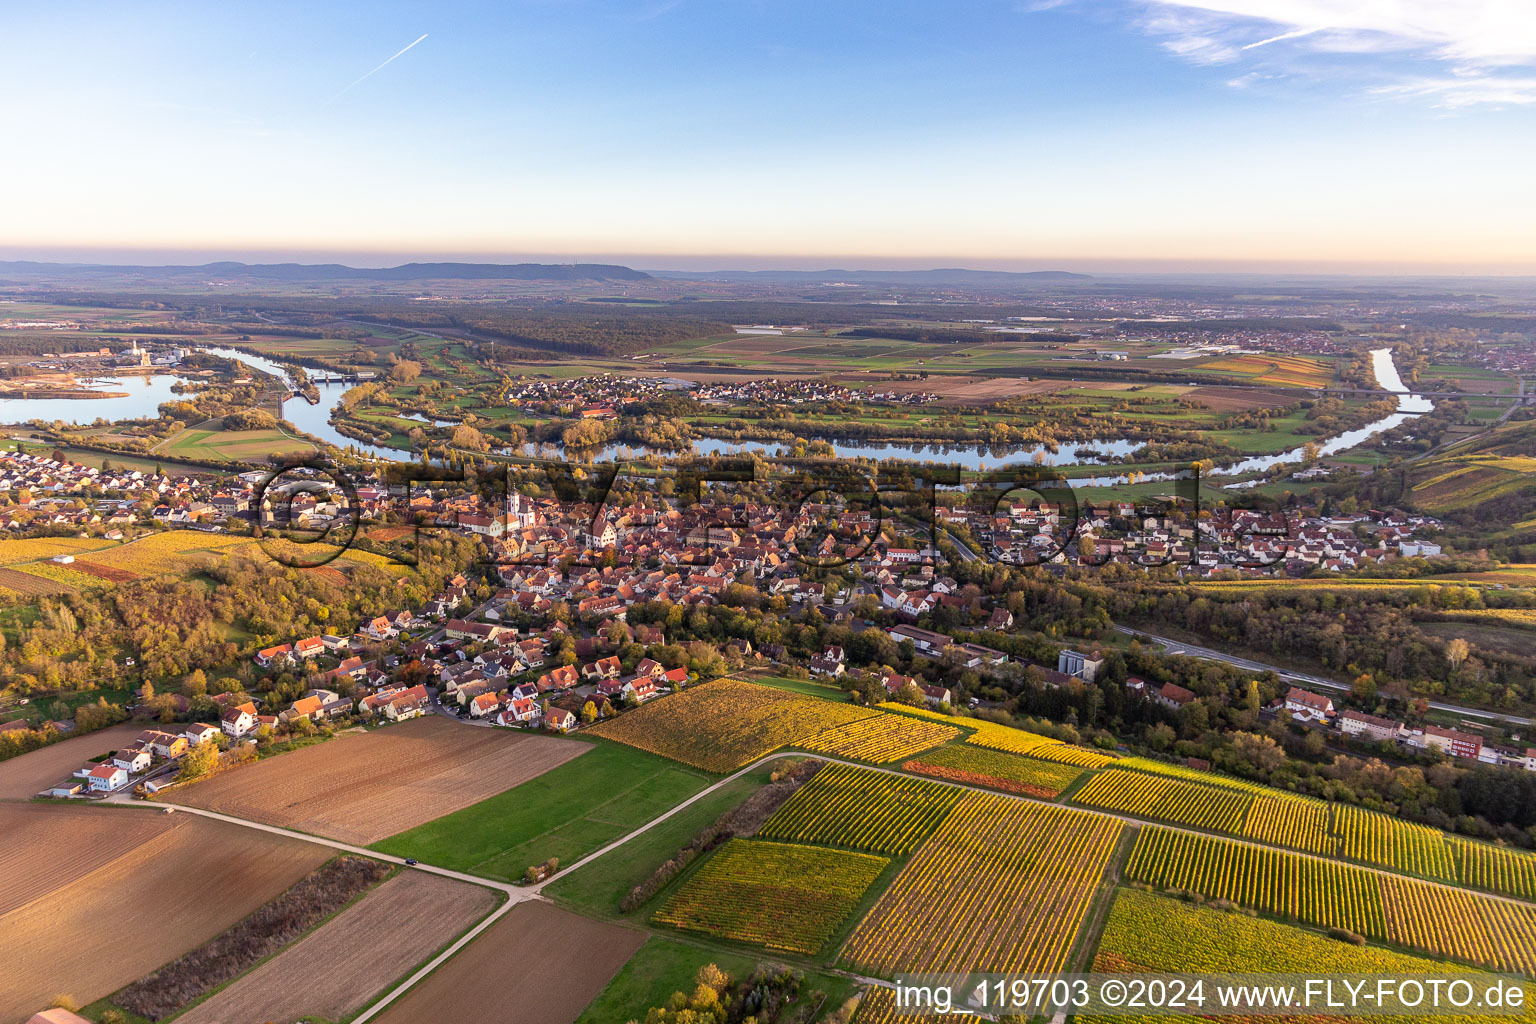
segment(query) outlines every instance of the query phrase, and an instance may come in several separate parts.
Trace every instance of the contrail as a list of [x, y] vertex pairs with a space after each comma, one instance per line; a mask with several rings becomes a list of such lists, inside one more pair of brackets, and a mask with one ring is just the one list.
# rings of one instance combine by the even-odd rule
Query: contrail
[[1291, 31], [1242, 46], [1240, 50], [1249, 50], [1273, 43], [1303, 37], [1323, 30], [1320, 28], [1314, 27]]
[[345, 87], [333, 96], [333, 100], [344, 94], [379, 71], [427, 38], [428, 34], [424, 33], [418, 38]]

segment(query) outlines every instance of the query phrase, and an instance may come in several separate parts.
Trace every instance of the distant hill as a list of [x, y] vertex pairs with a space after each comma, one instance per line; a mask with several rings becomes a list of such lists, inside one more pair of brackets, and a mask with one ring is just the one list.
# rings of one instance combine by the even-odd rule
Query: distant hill
[[220, 262], [191, 266], [124, 266], [13, 261], [0, 261], [0, 280], [79, 280], [127, 277], [161, 280], [185, 278], [240, 278], [290, 282], [344, 281], [487, 280], [565, 281], [596, 280], [633, 281], [651, 280], [650, 275], [623, 266], [596, 264], [411, 263], [389, 268], [354, 268], [339, 264], [310, 265], [294, 263], [268, 264], [246, 264], [238, 262]]
[[777, 270], [685, 272], [681, 271], [648, 271], [651, 276], [664, 279], [797, 284], [839, 283], [896, 284], [941, 286], [946, 285], [1025, 285], [1092, 281], [1093, 276], [1061, 271], [1012, 272], [951, 268], [927, 270], [837, 270], [811, 271]]

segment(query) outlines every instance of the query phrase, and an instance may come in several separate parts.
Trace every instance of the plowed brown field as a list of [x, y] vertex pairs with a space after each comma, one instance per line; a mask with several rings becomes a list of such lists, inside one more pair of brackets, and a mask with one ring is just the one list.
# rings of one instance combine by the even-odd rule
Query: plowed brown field
[[125, 723], [80, 737], [64, 740], [25, 754], [0, 762], [0, 800], [28, 800], [50, 786], [68, 778], [74, 770], [93, 757], [114, 751], [125, 745], [147, 726]]
[[571, 1024], [645, 941], [644, 933], [584, 918], [542, 901], [519, 904], [378, 1017], [378, 1024], [440, 1024], [449, 1020], [465, 1024]]
[[433, 715], [364, 734], [345, 734], [320, 744], [237, 768], [168, 795], [166, 800], [366, 846], [477, 802], [536, 777], [590, 749], [587, 743], [468, 726]]
[[[0, 1024], [22, 1021], [62, 991], [84, 1004], [108, 994], [218, 934], [308, 874], [334, 852], [323, 847], [189, 815], [165, 816], [144, 809], [37, 806], [5, 810], [37, 812], [20, 844], [7, 839], [12, 904], [24, 897], [26, 902], [0, 915], [0, 950], [5, 950], [4, 981], [0, 986]], [[73, 857], [81, 836], [100, 838], [115, 825], [123, 832], [115, 840], [121, 852], [93, 865], [88, 857], [74, 863], [79, 876], [66, 879], [54, 862]], [[145, 825], [146, 818], [159, 819], [160, 830]]]
[[358, 1011], [393, 982], [428, 958], [494, 908], [495, 898], [490, 890], [417, 871], [408, 871], [392, 879], [266, 963], [178, 1018], [178, 1024], [260, 1024], [267, 1021], [291, 1021], [307, 1015], [340, 1021]]

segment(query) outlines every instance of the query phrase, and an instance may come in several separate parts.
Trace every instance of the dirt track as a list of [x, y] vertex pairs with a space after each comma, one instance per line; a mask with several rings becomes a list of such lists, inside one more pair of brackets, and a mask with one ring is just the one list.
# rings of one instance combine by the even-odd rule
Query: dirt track
[[584, 918], [544, 902], [529, 902], [519, 905], [383, 1013], [378, 1024], [508, 1024], [571, 1024], [645, 941], [646, 934]]
[[293, 829], [364, 846], [485, 799], [537, 776], [591, 749], [586, 743], [486, 729], [471, 729], [437, 716], [429, 716], [364, 734], [344, 734], [331, 740], [226, 772], [167, 795], [167, 802], [208, 809], [267, 824]]
[[[4, 982], [0, 986], [0, 1024], [12, 1024], [45, 1007], [54, 995], [66, 992], [83, 1005], [108, 994], [218, 934], [302, 878], [332, 854], [326, 847], [254, 833], [249, 829], [185, 815], [162, 816], [167, 826], [157, 831], [140, 820], [151, 815], [141, 810], [36, 806], [23, 843], [6, 842], [10, 885], [28, 901], [0, 915], [0, 948], [6, 955]], [[72, 878], [53, 869], [57, 858], [70, 857], [82, 834], [98, 834], [116, 824], [123, 830], [121, 851], [94, 865], [87, 861], [74, 865], [82, 873]], [[147, 834], [140, 843], [132, 840], [142, 830]]]
[[308, 1015], [336, 1021], [351, 1016], [388, 985], [428, 958], [494, 907], [494, 894], [489, 890], [419, 872], [409, 871], [393, 878], [266, 963], [178, 1018], [179, 1024], [261, 1024], [266, 1021], [295, 1020]]

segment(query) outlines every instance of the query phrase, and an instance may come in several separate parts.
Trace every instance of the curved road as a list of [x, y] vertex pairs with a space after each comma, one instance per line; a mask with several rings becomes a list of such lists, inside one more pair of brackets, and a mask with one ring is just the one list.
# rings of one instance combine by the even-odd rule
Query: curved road
[[[1253, 672], [1273, 671], [1280, 678], [1338, 692], [1349, 692], [1350, 686], [1331, 679], [1251, 660], [1213, 649], [1115, 624], [1114, 629], [1119, 632], [1163, 645], [1166, 654], [1183, 655], [1219, 661]], [[1487, 721], [1530, 727], [1535, 720], [1528, 718], [1440, 702], [1431, 701], [1428, 706], [1432, 709]]]

